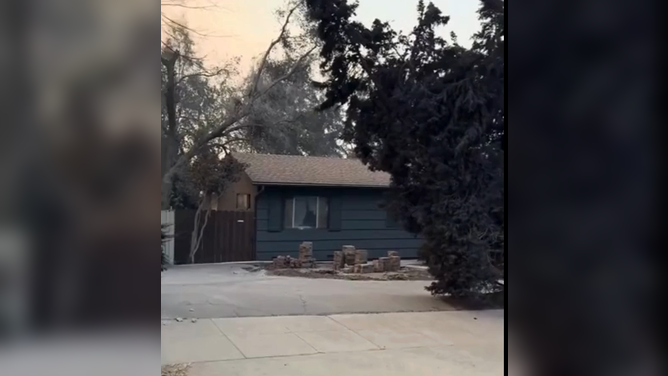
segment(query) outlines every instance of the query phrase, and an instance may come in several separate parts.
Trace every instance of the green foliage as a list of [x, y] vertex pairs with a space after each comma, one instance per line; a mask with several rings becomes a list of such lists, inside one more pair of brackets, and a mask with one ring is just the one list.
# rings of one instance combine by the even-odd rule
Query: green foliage
[[503, 173], [503, 138], [505, 134], [504, 91], [504, 0], [484, 0], [479, 11], [482, 28], [475, 36], [472, 48], [468, 49], [440, 37], [438, 29], [447, 24], [449, 18], [433, 5], [419, 2], [417, 24], [409, 35], [399, 34], [377, 19], [369, 29], [353, 19], [357, 3], [344, 0], [305, 0], [311, 20], [315, 23], [321, 43], [322, 71], [327, 80], [320, 85], [326, 92], [326, 99], [319, 108], [323, 110], [338, 106], [347, 107], [343, 140], [355, 144], [354, 153], [373, 170], [382, 170], [391, 174], [391, 193], [386, 205], [407, 230], [422, 234], [426, 241], [422, 251], [436, 280], [428, 289], [434, 294], [473, 295], [495, 286], [500, 273], [490, 264], [489, 249], [502, 249], [504, 240]]

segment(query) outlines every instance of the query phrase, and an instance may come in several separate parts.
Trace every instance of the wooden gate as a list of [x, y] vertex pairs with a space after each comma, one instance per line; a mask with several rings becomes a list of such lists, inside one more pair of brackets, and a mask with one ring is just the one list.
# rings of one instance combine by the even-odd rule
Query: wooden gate
[[[255, 221], [253, 212], [231, 211], [211, 211], [198, 250], [195, 255], [195, 263], [214, 263], [240, 261], [255, 261]], [[195, 210], [180, 210], [175, 212], [175, 263], [180, 264], [188, 263], [191, 236], [194, 226]], [[200, 226], [204, 223], [205, 213], [201, 213]]]

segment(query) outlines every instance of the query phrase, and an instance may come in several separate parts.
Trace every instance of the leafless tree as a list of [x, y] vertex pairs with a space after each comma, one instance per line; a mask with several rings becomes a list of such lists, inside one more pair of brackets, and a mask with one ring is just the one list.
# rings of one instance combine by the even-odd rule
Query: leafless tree
[[[256, 75], [246, 90], [233, 100], [229, 107], [223, 112], [215, 125], [193, 138], [192, 143], [188, 149], [179, 154], [177, 150], [166, 150], [169, 155], [179, 155], [161, 171], [162, 175], [161, 189], [163, 197], [168, 197], [173, 179], [178, 172], [203, 150], [213, 144], [224, 147], [244, 137], [241, 131], [258, 125], [243, 122], [255, 109], [256, 103], [277, 85], [289, 78], [316, 49], [316, 45], [307, 46], [297, 49], [297, 53], [293, 60], [294, 64], [284, 75], [268, 83], [261, 83], [262, 74], [272, 54], [296, 40], [298, 39], [290, 34], [290, 27], [293, 17], [302, 5], [300, 1], [293, 1], [285, 12], [281, 28], [277, 37], [273, 39], [261, 57], [254, 71]], [[174, 89], [177, 79], [174, 73], [174, 65], [177, 60], [184, 58], [178, 50], [174, 50], [167, 45], [163, 43], [161, 61], [167, 72], [168, 79], [167, 87], [164, 92], [168, 118], [168, 128], [176, 129], [176, 100]], [[284, 53], [289, 49], [283, 48]]]
[[173, 27], [180, 27], [185, 29], [194, 34], [202, 36], [212, 36], [189, 27], [184, 23], [166, 14], [163, 10], [177, 8], [191, 10], [213, 10], [223, 8], [220, 3], [225, 1], [223, 0], [161, 0], [161, 26], [166, 28], [167, 35], [169, 33], [169, 29]]

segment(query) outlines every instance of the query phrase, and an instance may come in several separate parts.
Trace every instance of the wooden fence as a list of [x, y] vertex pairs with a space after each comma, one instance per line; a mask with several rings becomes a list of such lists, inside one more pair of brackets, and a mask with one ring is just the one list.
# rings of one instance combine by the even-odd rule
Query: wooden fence
[[[203, 235], [200, 245], [195, 255], [195, 263], [213, 263], [239, 261], [250, 261], [255, 260], [255, 220], [253, 212], [230, 211], [211, 211]], [[176, 210], [175, 215], [175, 231], [174, 252], [176, 265], [189, 263], [188, 257], [190, 250], [191, 239], [196, 211], [192, 210]], [[200, 219], [200, 228], [204, 221], [205, 213], [203, 212]]]
[[174, 216], [175, 218], [174, 211], [166, 210], [161, 210], [161, 224], [165, 224], [169, 226], [166, 229], [167, 234], [171, 237], [165, 242], [165, 250], [170, 264], [174, 264], [174, 242], [173, 237], [175, 229], [174, 223], [175, 223]]

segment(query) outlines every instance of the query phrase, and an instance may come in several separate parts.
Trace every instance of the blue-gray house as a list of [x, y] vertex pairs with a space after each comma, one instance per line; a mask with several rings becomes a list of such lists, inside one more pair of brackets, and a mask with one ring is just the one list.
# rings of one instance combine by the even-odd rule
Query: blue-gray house
[[369, 171], [359, 160], [328, 157], [314, 157], [237, 153], [230, 156], [247, 165], [245, 173], [240, 180], [213, 203], [214, 209], [228, 211], [243, 211], [255, 213], [254, 248], [253, 254], [257, 260], [269, 260], [279, 255], [297, 256], [299, 244], [304, 241], [313, 242], [314, 256], [319, 260], [331, 259], [334, 251], [341, 250], [343, 245], [353, 245], [359, 249], [368, 249], [370, 259], [385, 256], [388, 250], [396, 250], [405, 258], [415, 258], [422, 242], [420, 238], [399, 228], [379, 205], [389, 184], [389, 177], [386, 173]]

